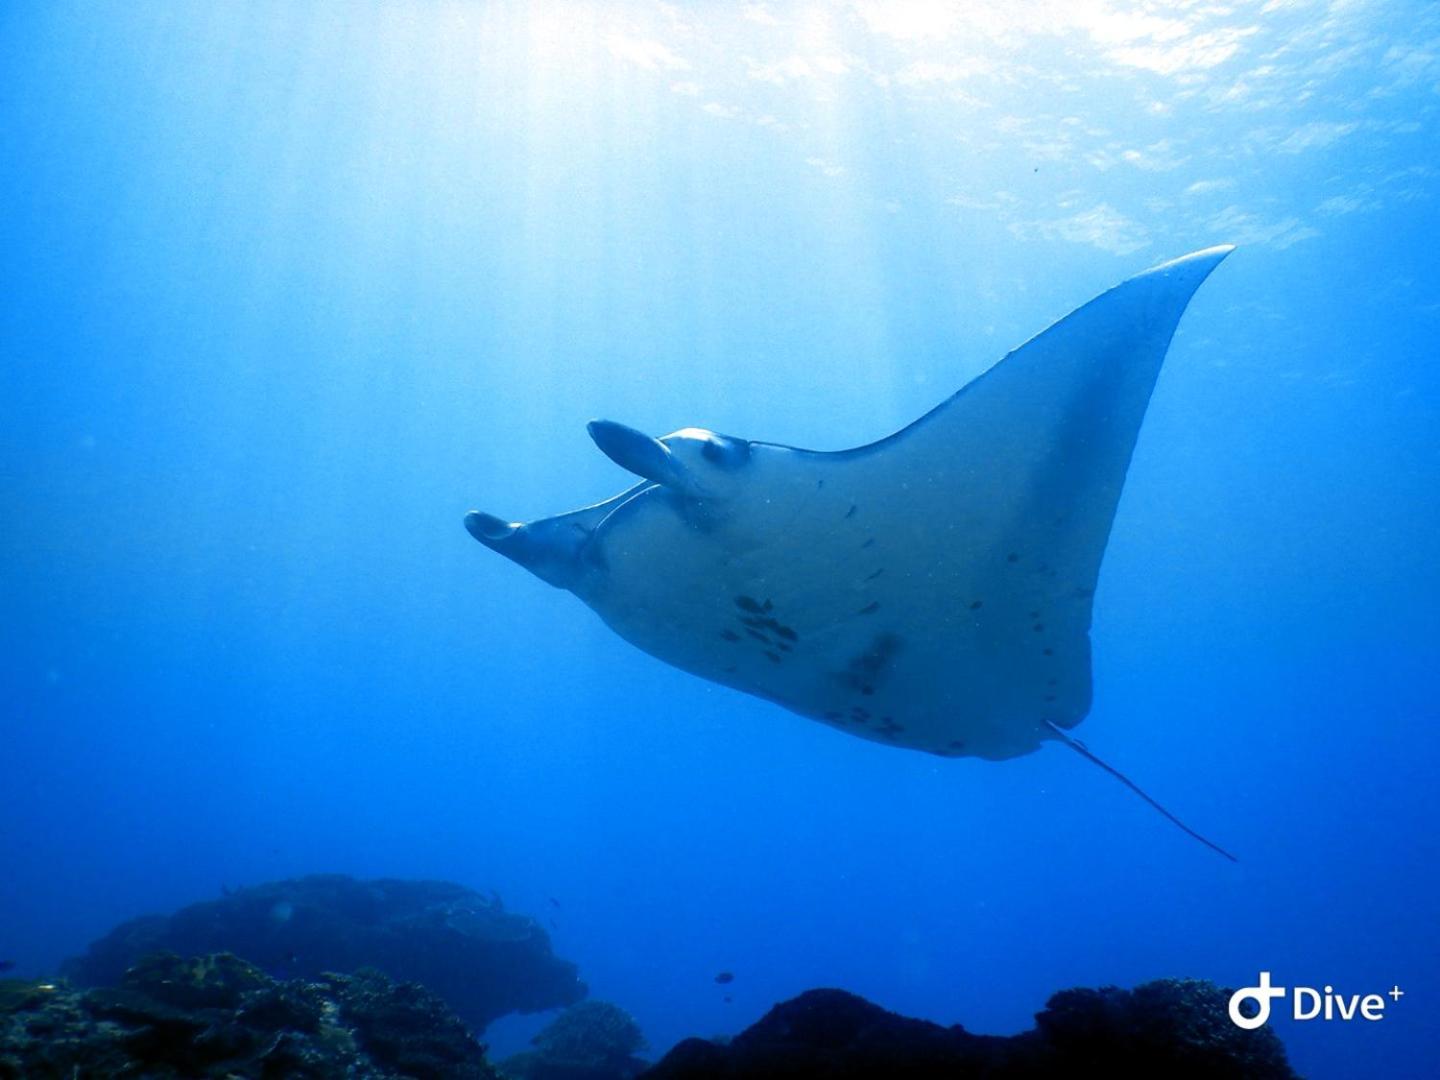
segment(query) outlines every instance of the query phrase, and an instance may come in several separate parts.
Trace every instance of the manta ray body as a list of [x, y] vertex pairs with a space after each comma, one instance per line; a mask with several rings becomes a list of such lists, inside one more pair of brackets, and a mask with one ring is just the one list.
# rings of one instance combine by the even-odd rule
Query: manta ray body
[[1067, 732], [1085, 717], [1091, 705], [1090, 624], [1101, 561], [1144, 414], [1175, 328], [1194, 291], [1232, 249], [1218, 246], [1157, 266], [1104, 293], [1018, 348], [924, 416], [879, 442], [839, 452], [818, 452], [688, 428], [657, 439], [612, 421], [592, 421], [588, 429], [600, 449], [641, 481], [613, 498], [573, 512], [522, 524], [471, 511], [464, 523], [476, 540], [580, 598], [623, 638], [668, 663], [856, 736], [948, 757], [1013, 758], [1059, 739], [1109, 769]]

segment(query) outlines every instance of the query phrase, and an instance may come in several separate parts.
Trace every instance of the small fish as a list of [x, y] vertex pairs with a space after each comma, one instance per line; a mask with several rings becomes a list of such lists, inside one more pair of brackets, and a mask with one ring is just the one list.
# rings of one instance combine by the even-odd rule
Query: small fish
[[723, 1001], [728, 1004], [733, 1002], [732, 996], [728, 994], [724, 996]]
[[16, 967], [16, 962], [12, 960], [4, 959], [0, 961], [0, 973], [9, 971]]
[[551, 905], [558, 909], [562, 906], [558, 900], [553, 896], [548, 898]]
[[733, 982], [735, 978], [734, 974], [728, 971], [723, 971], [714, 976], [714, 981], [718, 984], [728, 984]]

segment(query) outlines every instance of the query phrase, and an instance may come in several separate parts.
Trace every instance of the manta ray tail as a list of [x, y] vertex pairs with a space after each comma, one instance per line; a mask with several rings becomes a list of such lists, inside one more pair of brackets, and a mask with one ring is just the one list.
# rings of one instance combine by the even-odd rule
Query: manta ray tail
[[1236, 857], [1207, 838], [1188, 826], [1126, 776], [1093, 753], [1083, 742], [1070, 735], [1056, 724], [1047, 720], [1045, 722], [1065, 744], [1087, 759], [1115, 777], [1138, 795], [1166, 818], [1189, 835], [1233, 862], [1239, 862]]

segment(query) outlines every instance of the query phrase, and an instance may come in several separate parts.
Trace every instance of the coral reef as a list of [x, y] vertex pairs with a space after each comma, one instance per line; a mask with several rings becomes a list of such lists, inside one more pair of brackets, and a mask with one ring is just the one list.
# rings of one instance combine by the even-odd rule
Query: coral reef
[[628, 1080], [642, 1072], [647, 1063], [635, 1055], [647, 1045], [641, 1030], [633, 1017], [617, 1006], [604, 1001], [586, 1001], [567, 1009], [531, 1040], [538, 1049], [513, 1056], [500, 1064], [504, 1073], [516, 1080]]
[[236, 890], [216, 900], [190, 905], [170, 916], [146, 916], [126, 922], [89, 946], [86, 955], [66, 961], [61, 973], [82, 987], [114, 985], [146, 954], [162, 950], [184, 955], [230, 952], [281, 978], [312, 978], [329, 971], [349, 973], [371, 966], [398, 980], [419, 983], [441, 996], [455, 1013], [480, 1032], [495, 1018], [513, 1012], [535, 1012], [574, 1004], [587, 994], [574, 965], [553, 955], [548, 935], [533, 918], [505, 911], [499, 899], [447, 882], [384, 880], [361, 881], [343, 875], [316, 875]]
[[688, 1038], [642, 1076], [647, 1080], [687, 1080], [797, 1076], [842, 1080], [876, 1077], [1012, 1080], [1074, 1074], [1165, 1077], [1169, 1080], [1232, 1078], [1251, 1080], [1296, 1080], [1278, 1038], [1270, 1030], [1242, 1031], [1227, 1020], [1229, 991], [1199, 980], [1160, 980], [1128, 991], [1112, 987], [1068, 990], [1053, 995], [1033, 1029], [1012, 1037], [978, 1036], [964, 1030], [899, 1016], [841, 990], [812, 990], [773, 1008], [765, 1017], [727, 1043]]
[[230, 953], [189, 958], [154, 953], [125, 974], [116, 987], [82, 991], [46, 983], [0, 983], [0, 1080], [97, 1076], [143, 1076], [149, 1078], [291, 1078], [309, 1080], [343, 1076], [358, 1080], [501, 1080], [486, 1060], [483, 1047], [438, 997], [418, 985], [396, 983], [376, 971], [280, 982]]
[[650, 1068], [637, 1054], [646, 1044], [636, 1020], [614, 1004], [587, 1000], [573, 964], [553, 956], [548, 935], [529, 917], [505, 911], [499, 899], [444, 882], [366, 881], [324, 874], [243, 889], [173, 914], [132, 919], [91, 945], [86, 955], [66, 962], [64, 974], [82, 987], [0, 980], [0, 1079], [83, 1075], [324, 1077], [500, 1080], [472, 1035], [500, 1015], [569, 1006], [533, 1039], [533, 1048], [501, 1064], [509, 1080], [683, 1080], [800, 1075], [835, 1080], [870, 1077], [1014, 1080], [1070, 1073], [1161, 1076], [1178, 1080], [1218, 1077], [1296, 1080], [1279, 1039], [1269, 1030], [1243, 1031], [1228, 1020], [1229, 991], [1202, 980], [1159, 980], [1133, 988], [1068, 989], [1052, 995], [1032, 1029], [1013, 1036], [986, 1036], [894, 1014], [843, 990], [811, 990], [775, 1008], [731, 1040], [686, 1039]]

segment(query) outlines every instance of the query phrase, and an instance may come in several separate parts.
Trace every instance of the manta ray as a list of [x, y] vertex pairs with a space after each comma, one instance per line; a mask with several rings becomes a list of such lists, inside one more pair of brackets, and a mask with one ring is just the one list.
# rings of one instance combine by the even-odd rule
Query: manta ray
[[759, 697], [856, 737], [951, 758], [1010, 759], [1059, 740], [1110, 772], [1185, 831], [1226, 856], [1069, 733], [1090, 711], [1092, 694], [1090, 625], [1101, 563], [1142, 421], [1173, 333], [1195, 290], [1233, 248], [1222, 246], [1195, 252], [1134, 276], [1076, 310], [1000, 360], [932, 410], [888, 437], [850, 450], [820, 452], [687, 427], [658, 439], [611, 420], [593, 420], [587, 429], [600, 450], [639, 481], [618, 495], [579, 510], [521, 524], [472, 510], [464, 522], [474, 539], [583, 601], [616, 633], [652, 656], [702, 678]]

